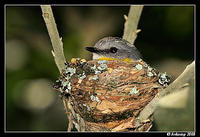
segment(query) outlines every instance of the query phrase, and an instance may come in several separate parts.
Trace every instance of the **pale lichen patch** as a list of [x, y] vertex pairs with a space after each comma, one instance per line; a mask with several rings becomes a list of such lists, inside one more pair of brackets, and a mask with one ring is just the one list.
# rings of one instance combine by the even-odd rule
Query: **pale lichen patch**
[[138, 90], [137, 89], [135, 85], [134, 88], [133, 87], [129, 93], [129, 94], [134, 95], [132, 94], [136, 94], [140, 91]]
[[141, 64], [137, 64], [135, 67], [137, 68], [135, 69], [141, 70], [143, 68]]

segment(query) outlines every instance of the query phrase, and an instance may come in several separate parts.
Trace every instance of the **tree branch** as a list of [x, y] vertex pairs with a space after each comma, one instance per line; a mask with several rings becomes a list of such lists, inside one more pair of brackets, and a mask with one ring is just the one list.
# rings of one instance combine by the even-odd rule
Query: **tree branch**
[[[62, 72], [62, 71], [65, 67], [65, 58], [63, 50], [63, 45], [62, 40], [59, 36], [59, 34], [57, 28], [52, 11], [51, 6], [49, 5], [41, 5], [42, 13], [43, 13], [42, 15], [46, 24], [47, 28], [50, 37], [51, 43], [52, 41], [53, 50], [51, 51], [54, 58], [56, 64], [58, 68], [60, 73]], [[68, 131], [71, 131], [72, 127], [73, 129], [72, 118], [70, 114], [69, 115], [67, 114], [68, 119]], [[66, 103], [67, 99], [63, 97], [62, 99], [64, 106], [64, 108], [66, 112], [67, 113], [69, 113], [67, 108]]]
[[65, 58], [63, 50], [63, 45], [62, 40], [59, 36], [59, 35], [56, 25], [50, 5], [41, 5], [42, 13], [43, 18], [46, 24], [48, 32], [49, 33], [50, 39], [52, 43], [53, 49], [52, 53], [54, 57], [55, 61], [56, 64], [58, 68], [60, 73], [61, 73], [62, 69], [66, 68], [65, 67]]
[[161, 98], [166, 95], [175, 91], [182, 87], [185, 83], [189, 82], [193, 77], [194, 79], [194, 69], [195, 61], [193, 61], [190, 65], [189, 64], [180, 76], [179, 74], [179, 77], [165, 89], [164, 90], [160, 92], [159, 96], [154, 97], [150, 103], [141, 111], [138, 118], [140, 122], [144, 120], [148, 119], [149, 116], [152, 115], [155, 110], [156, 107], [159, 102], [160, 98]]
[[136, 6], [131, 6], [129, 12], [128, 16], [129, 17], [125, 16], [126, 23], [125, 21], [124, 28], [124, 32], [123, 39], [127, 40], [128, 41], [133, 44], [134, 44], [134, 42], [137, 36], [137, 32], [138, 33], [142, 30], [137, 30], [138, 23], [140, 18], [143, 7], [143, 5], [134, 5]]
[[179, 77], [163, 91], [160, 93], [161, 98], [162, 97], [180, 88], [192, 78], [194, 78], [194, 71], [195, 61], [193, 61], [190, 65], [186, 66], [186, 68], [180, 76], [179, 74]]

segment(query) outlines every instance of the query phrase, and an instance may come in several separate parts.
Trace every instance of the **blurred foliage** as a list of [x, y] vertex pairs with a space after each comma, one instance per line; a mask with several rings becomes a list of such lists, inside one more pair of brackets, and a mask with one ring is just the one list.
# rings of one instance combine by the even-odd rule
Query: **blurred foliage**
[[[6, 81], [6, 130], [11, 131], [28, 131], [32, 130], [37, 131], [60, 130], [67, 130], [67, 124], [66, 115], [63, 108], [63, 105], [57, 93], [52, 88], [53, 83], [59, 75], [59, 73], [51, 53], [52, 48], [46, 27], [43, 20], [41, 10], [39, 6], [6, 6]], [[185, 67], [188, 64], [194, 60], [194, 55], [193, 14], [193, 7], [173, 6], [145, 6], [142, 13], [138, 28], [142, 30], [139, 34], [135, 44], [138, 49], [142, 54], [145, 61], [149, 63], [153, 67], [166, 72], [171, 75], [173, 79], [177, 77]], [[124, 14], [128, 15], [129, 7], [123, 6], [70, 6], [59, 6], [52, 7], [59, 32], [63, 42], [65, 55], [68, 61], [73, 57], [78, 57], [90, 59], [92, 55], [83, 49], [87, 46], [93, 46], [100, 38], [108, 36], [116, 36], [121, 37], [123, 33], [124, 23]], [[27, 98], [36, 102], [27, 102]], [[30, 88], [37, 90], [35, 93]], [[46, 107], [40, 108], [46, 103]], [[39, 80], [39, 86], [33, 83], [38, 83]], [[50, 101], [46, 100], [53, 99]]]

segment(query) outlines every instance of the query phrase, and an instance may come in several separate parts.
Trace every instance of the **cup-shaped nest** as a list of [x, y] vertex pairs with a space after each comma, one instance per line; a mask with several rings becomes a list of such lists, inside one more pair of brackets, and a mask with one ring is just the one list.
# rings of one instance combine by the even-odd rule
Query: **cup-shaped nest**
[[77, 114], [85, 121], [86, 129], [92, 131], [124, 131], [128, 130], [137, 131], [144, 131], [148, 130], [151, 125], [152, 119], [148, 119], [143, 125], [143, 128], [136, 127], [135, 122], [139, 114], [150, 101], [157, 95], [159, 91], [163, 90], [169, 83], [169, 77], [164, 73], [160, 73], [141, 60], [137, 61], [106, 60], [95, 60], [87, 61], [83, 59], [72, 59], [70, 63], [66, 63], [66, 69], [64, 69], [62, 74], [58, 80], [56, 81], [55, 88], [60, 91], [64, 95], [68, 95], [71, 101], [70, 103], [73, 108], [75, 113]]

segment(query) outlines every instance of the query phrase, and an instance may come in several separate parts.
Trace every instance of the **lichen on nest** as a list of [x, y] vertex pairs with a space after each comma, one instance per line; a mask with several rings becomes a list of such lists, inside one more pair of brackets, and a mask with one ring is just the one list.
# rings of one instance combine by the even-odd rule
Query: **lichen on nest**
[[140, 112], [154, 97], [158, 92], [167, 87], [170, 81], [169, 76], [165, 73], [161, 73], [151, 67], [145, 62], [141, 60], [136, 62], [128, 60], [106, 59], [95, 60], [87, 61], [84, 59], [77, 58], [73, 58], [70, 63], [66, 63], [66, 69], [64, 69], [61, 75], [54, 85], [55, 89], [59, 91], [60, 93], [69, 95], [69, 97], [73, 97], [74, 104], [79, 104], [74, 106], [75, 112], [79, 114], [85, 121], [90, 122], [99, 123], [103, 122], [106, 128], [106, 123], [113, 122], [112, 126], [110, 126], [110, 130], [111, 129], [118, 125], [122, 121], [131, 117], [133, 117], [133, 122]]

